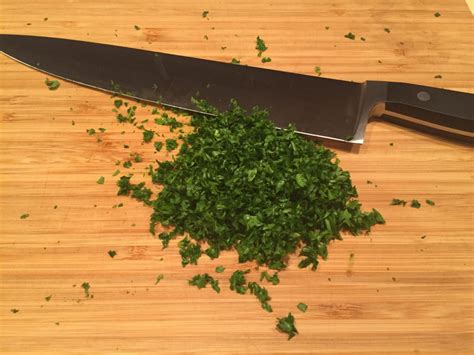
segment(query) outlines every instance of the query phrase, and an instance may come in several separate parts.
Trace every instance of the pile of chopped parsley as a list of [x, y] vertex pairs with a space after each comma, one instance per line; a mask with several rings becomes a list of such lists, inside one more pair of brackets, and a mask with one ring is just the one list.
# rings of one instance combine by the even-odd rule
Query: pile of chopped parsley
[[191, 124], [195, 128], [194, 132], [184, 137], [177, 158], [173, 161], [159, 162], [157, 168], [150, 168], [152, 183], [164, 185], [162, 190], [154, 200], [143, 183], [132, 184], [129, 177], [121, 177], [119, 194], [123, 195], [133, 191], [132, 196], [153, 207], [150, 229], [153, 234], [158, 223], [167, 228], [172, 228], [172, 232], [159, 235], [166, 245], [174, 236], [188, 233], [190, 240], [186, 239], [186, 248], [180, 248], [184, 266], [190, 263], [195, 263], [203, 253], [215, 259], [222, 250], [236, 249], [240, 262], [253, 261], [277, 270], [284, 269], [287, 265], [289, 255], [298, 250], [300, 258], [299, 267], [317, 269], [318, 258], [326, 259], [328, 242], [341, 238], [341, 231], [347, 231], [355, 235], [368, 231], [375, 223], [384, 223], [382, 216], [375, 210], [363, 213], [360, 203], [356, 200], [357, 192], [351, 181], [349, 173], [340, 168], [333, 152], [296, 134], [294, 127], [277, 130], [265, 111], [256, 108], [250, 112], [246, 112], [233, 101], [226, 112], [217, 112], [214, 108], [204, 107], [217, 116], [194, 114]]

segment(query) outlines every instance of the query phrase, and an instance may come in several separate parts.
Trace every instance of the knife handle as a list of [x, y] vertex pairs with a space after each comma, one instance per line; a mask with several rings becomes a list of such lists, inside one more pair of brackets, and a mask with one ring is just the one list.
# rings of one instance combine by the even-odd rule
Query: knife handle
[[403, 83], [388, 82], [386, 88], [385, 108], [382, 117], [393, 121], [393, 118], [408, 121], [408, 126], [425, 126], [425, 130], [432, 132], [441, 131], [451, 136], [456, 135], [464, 136], [464, 138], [474, 138], [474, 95], [472, 94], [437, 88]]

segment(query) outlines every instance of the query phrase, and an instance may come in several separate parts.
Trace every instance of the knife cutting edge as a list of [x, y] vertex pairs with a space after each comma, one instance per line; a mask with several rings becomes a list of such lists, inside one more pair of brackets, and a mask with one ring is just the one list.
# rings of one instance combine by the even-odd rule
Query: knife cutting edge
[[108, 92], [116, 93], [119, 87], [121, 95], [156, 103], [157, 99], [165, 106], [198, 112], [191, 102], [192, 97], [203, 99], [220, 110], [226, 110], [231, 99], [236, 99], [242, 107], [248, 110], [255, 106], [268, 109], [270, 119], [281, 129], [293, 123], [301, 134], [360, 144], [364, 142], [364, 135], [369, 118], [375, 116], [407, 125], [413, 125], [433, 133], [442, 134], [472, 143], [474, 136], [474, 94], [404, 83], [376, 81], [358, 83], [227, 63], [131, 48], [80, 41], [36, 36], [10, 35], [0, 35], [0, 51], [10, 58], [43, 72], [76, 83]]

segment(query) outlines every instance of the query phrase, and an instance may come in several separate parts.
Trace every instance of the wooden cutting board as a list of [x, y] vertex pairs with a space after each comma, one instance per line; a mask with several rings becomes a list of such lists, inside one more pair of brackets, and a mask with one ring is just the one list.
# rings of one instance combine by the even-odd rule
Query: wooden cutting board
[[[49, 91], [44, 83], [45, 75], [0, 56], [0, 352], [67, 352], [100, 353], [104, 352], [301, 353], [462, 352], [473, 352], [473, 148], [377, 120], [369, 125], [364, 146], [351, 151], [332, 144], [344, 168], [350, 171], [365, 209], [377, 208], [386, 217], [387, 225], [375, 227], [371, 236], [349, 237], [330, 245], [329, 257], [316, 272], [297, 269], [298, 257], [292, 257], [289, 269], [280, 273], [281, 285], [269, 287], [274, 313], [264, 313], [253, 296], [241, 296], [228, 290], [228, 278], [232, 271], [254, 265], [239, 265], [232, 251], [213, 261], [203, 258], [198, 265], [182, 269], [175, 242], [166, 250], [147, 233], [150, 209], [135, 201], [116, 195], [115, 162], [128, 160], [130, 153], [141, 153], [144, 162], [134, 164], [130, 171], [139, 176], [150, 162], [172, 158], [168, 153], [153, 154], [152, 145], [142, 144], [141, 132], [117, 123], [112, 112], [113, 103], [108, 95], [62, 81], [58, 91]], [[326, 1], [199, 1], [70, 1], [24, 2], [3, 0], [0, 5], [0, 32], [41, 35], [93, 41], [227, 61], [235, 57], [245, 64], [316, 75], [314, 68], [319, 66], [324, 77], [361, 81], [365, 79], [403, 81], [474, 92], [473, 19], [464, 0], [412, 1]], [[200, 271], [214, 274], [216, 265], [224, 265], [227, 271], [217, 276], [223, 288], [220, 294], [187, 286], [187, 280]], [[275, 330], [276, 317], [293, 312], [300, 335], [289, 341]], [[266, 41], [272, 62], [263, 65], [256, 55], [255, 38], [259, 35]], [[421, 209], [389, 205], [392, 198], [421, 201]], [[86, 135], [86, 128], [107, 128], [100, 138]], [[86, 298], [81, 286], [88, 281], [93, 298]], [[300, 301], [310, 306], [304, 315], [295, 308]], [[168, 137], [174, 135], [164, 128], [154, 127]], [[156, 286], [154, 281], [160, 273], [166, 277]], [[349, 32], [355, 33], [355, 41], [343, 37]], [[146, 108], [141, 108], [139, 118], [147, 118]], [[105, 177], [104, 185], [95, 183], [101, 175]], [[259, 273], [253, 269], [250, 279], [255, 280]], [[435, 206], [426, 205], [426, 198], [435, 201]], [[112, 260], [109, 249], [118, 252]]]

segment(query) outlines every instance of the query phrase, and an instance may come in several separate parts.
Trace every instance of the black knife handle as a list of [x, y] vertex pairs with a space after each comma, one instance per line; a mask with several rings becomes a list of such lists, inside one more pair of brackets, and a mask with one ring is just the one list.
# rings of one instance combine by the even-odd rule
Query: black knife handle
[[474, 95], [472, 94], [431, 87], [402, 83], [388, 82], [387, 86], [384, 115], [393, 116], [393, 112], [400, 118], [413, 118], [421, 122], [443, 127], [453, 130], [470, 133], [474, 132]]

